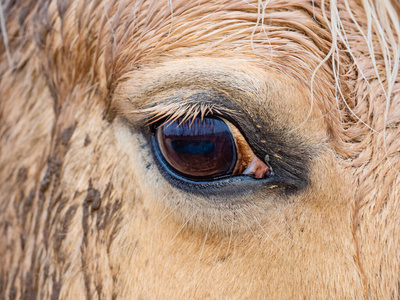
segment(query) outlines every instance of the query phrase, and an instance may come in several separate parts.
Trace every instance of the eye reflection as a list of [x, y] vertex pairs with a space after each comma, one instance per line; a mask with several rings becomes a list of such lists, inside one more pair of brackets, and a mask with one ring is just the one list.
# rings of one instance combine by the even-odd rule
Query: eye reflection
[[185, 119], [181, 118], [166, 123], [157, 128], [156, 135], [158, 144], [162, 155], [171, 168], [171, 169], [187, 178], [206, 180], [212, 180], [222, 176], [237, 175], [245, 175], [260, 179], [271, 176], [271, 170], [263, 161], [256, 157], [244, 138], [236, 127], [230, 123], [217, 118], [206, 117], [204, 118]]
[[215, 177], [232, 174], [237, 158], [235, 143], [231, 131], [225, 122], [219, 119], [213, 118], [196, 118], [193, 120], [183, 120], [179, 117], [177, 120], [169, 122], [161, 126], [157, 130], [157, 138], [161, 152], [168, 163], [174, 170], [183, 175], [190, 178], [205, 179], [211, 179]]

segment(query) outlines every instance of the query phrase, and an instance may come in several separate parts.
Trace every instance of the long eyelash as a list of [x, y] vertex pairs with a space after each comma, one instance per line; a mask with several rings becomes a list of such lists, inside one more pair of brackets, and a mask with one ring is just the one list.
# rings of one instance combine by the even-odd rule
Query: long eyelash
[[206, 116], [212, 115], [233, 116], [238, 115], [237, 111], [223, 107], [214, 103], [208, 102], [196, 102], [182, 103], [172, 102], [170, 103], [163, 103], [147, 108], [134, 111], [131, 110], [123, 112], [127, 115], [136, 115], [135, 117], [139, 120], [144, 121], [145, 125], [150, 125], [162, 121], [164, 122], [159, 125], [163, 125], [171, 121], [175, 121], [179, 118], [181, 118], [181, 122], [192, 119], [192, 124], [196, 117], [201, 117], [202, 120]]

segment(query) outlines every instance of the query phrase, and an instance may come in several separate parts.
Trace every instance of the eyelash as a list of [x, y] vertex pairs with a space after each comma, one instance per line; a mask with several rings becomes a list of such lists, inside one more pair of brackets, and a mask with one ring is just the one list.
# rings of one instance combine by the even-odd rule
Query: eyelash
[[182, 122], [190, 119], [194, 120], [195, 118], [199, 116], [203, 118], [207, 116], [212, 116], [221, 117], [225, 119], [229, 119], [235, 116], [239, 115], [237, 111], [218, 106], [213, 103], [205, 102], [195, 103], [188, 103], [182, 104], [176, 103], [164, 104], [141, 110], [140, 113], [141, 117], [144, 121], [144, 125], [154, 127], [155, 123], [156, 125], [161, 126], [169, 122], [177, 120], [178, 118], [182, 118]]

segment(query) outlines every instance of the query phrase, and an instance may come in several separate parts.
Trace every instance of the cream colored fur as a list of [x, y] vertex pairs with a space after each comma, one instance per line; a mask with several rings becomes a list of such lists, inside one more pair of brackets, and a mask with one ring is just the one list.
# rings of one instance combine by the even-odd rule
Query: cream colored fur
[[[0, 298], [11, 299], [201, 299], [206, 298], [255, 299], [397, 299], [400, 295], [400, 159], [400, 85], [399, 68], [400, 46], [400, 5], [395, 1], [384, 0], [342, 1], [265, 1], [219, 0], [213, 1], [159, 0], [29, 1], [2, 1], [2, 40], [0, 56]], [[205, 197], [191, 194], [173, 186], [162, 176], [154, 161], [148, 139], [146, 116], [179, 116], [207, 111], [229, 113], [240, 119], [242, 113], [217, 106], [188, 104], [187, 99], [198, 91], [219, 91], [238, 103], [248, 115], [266, 116], [287, 140], [298, 138], [311, 149], [309, 182], [306, 188], [290, 194], [244, 191], [241, 195]]]

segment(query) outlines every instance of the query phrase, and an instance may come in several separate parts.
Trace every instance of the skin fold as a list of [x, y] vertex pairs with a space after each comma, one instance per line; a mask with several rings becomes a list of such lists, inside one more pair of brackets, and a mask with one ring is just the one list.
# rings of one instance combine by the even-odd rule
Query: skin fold
[[[267, 1], [217, 0], [213, 1], [87, 0], [18, 0], [2, 2], [0, 62], [0, 299], [331, 299], [398, 299], [400, 283], [399, 186], [400, 54], [400, 7], [397, 1]], [[252, 178], [229, 178], [219, 184], [187, 182], [172, 174], [160, 162], [154, 147], [154, 128], [161, 119], [197, 116], [221, 116], [242, 135], [241, 146], [257, 156], [265, 170], [272, 171], [275, 181]]]

